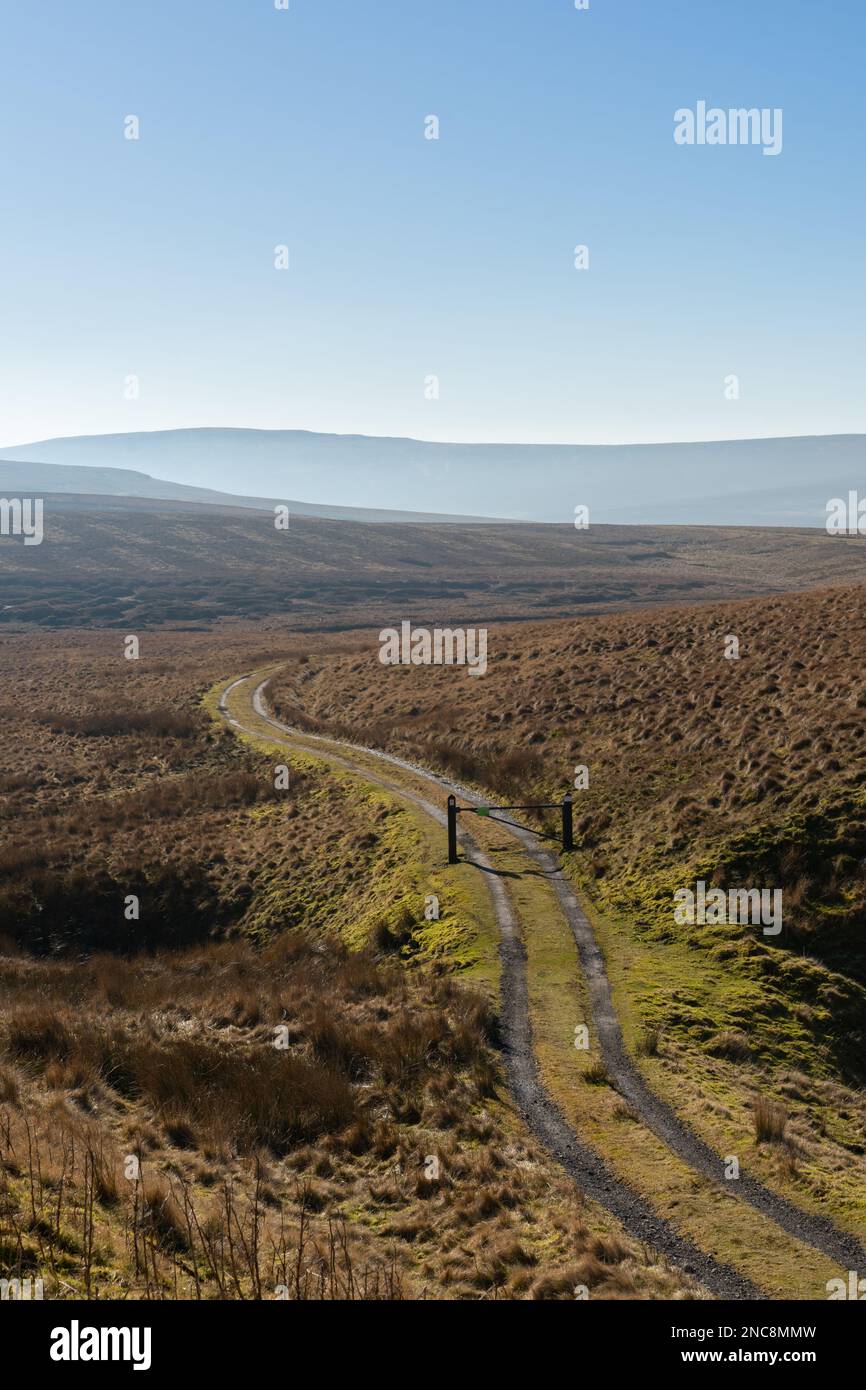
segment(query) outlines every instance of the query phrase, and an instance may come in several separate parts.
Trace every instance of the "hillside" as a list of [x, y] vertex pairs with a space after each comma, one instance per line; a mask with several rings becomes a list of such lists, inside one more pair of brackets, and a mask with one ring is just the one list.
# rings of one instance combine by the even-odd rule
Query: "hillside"
[[55, 496], [45, 498], [45, 541], [30, 547], [13, 538], [0, 538], [1, 621], [57, 624], [151, 624], [163, 621], [209, 622], [221, 617], [280, 615], [300, 626], [348, 626], [416, 616], [450, 621], [569, 614], [664, 602], [740, 597], [862, 577], [866, 552], [859, 538], [828, 537], [824, 531], [591, 526], [589, 530], [527, 524], [486, 523], [478, 526], [425, 523], [385, 526], [302, 517], [292, 518], [288, 531], [276, 531], [272, 514], [240, 509], [141, 500]]
[[[293, 498], [322, 507], [502, 517], [531, 521], [567, 522], [578, 504], [589, 505], [593, 520], [604, 523], [823, 526], [826, 500], [856, 487], [866, 491], [866, 453], [862, 434], [638, 445], [472, 444], [315, 433], [307, 431], [204, 428], [53, 439], [0, 450], [0, 459], [110, 470], [127, 469], [180, 484], [245, 496], [251, 492], [281, 500]], [[83, 479], [75, 486], [88, 491], [104, 491]]]
[[482, 519], [362, 507], [345, 507], [316, 502], [301, 502], [287, 496], [257, 497], [231, 494], [169, 481], [130, 469], [16, 461], [11, 459], [0, 463], [0, 495], [68, 495], [73, 506], [72, 498], [80, 497], [83, 504], [107, 506], [109, 499], [154, 499], [191, 504], [241, 508], [272, 513], [276, 505], [288, 506], [292, 514], [369, 522], [460, 521], [477, 521]]
[[[517, 750], [529, 752], [533, 778], [560, 796], [575, 761], [588, 765], [591, 785], [576, 796], [582, 847], [601, 895], [653, 929], [667, 932], [671, 885], [680, 874], [720, 882], [770, 882], [786, 891], [785, 930], [778, 944], [818, 957], [866, 990], [866, 874], [862, 862], [866, 836], [866, 694], [853, 633], [866, 618], [866, 587], [830, 589], [742, 602], [493, 628], [488, 638], [489, 670], [480, 680], [448, 667], [381, 667], [373, 634], [357, 635], [346, 653], [305, 668], [301, 701], [306, 715], [327, 725], [358, 729], [399, 751], [435, 749], [447, 726], [453, 756], [489, 769], [484, 779], [495, 784], [497, 759]], [[738, 637], [740, 657], [725, 659], [726, 636]]]
[[[866, 617], [866, 589], [857, 587], [725, 604], [496, 627], [490, 632], [488, 674], [475, 680], [456, 667], [382, 667], [370, 633], [311, 641], [308, 662], [288, 668], [272, 683], [272, 706], [285, 721], [392, 751], [478, 785], [494, 803], [560, 799], [580, 765], [589, 771], [589, 788], [574, 791], [577, 849], [570, 872], [588, 901], [627, 1030], [653, 1084], [719, 1152], [739, 1154], [753, 1114], [768, 1106], [780, 1127], [755, 1157], [769, 1177], [817, 1205], [827, 1202], [862, 1230], [866, 1151], [866, 874], [862, 865], [866, 839], [866, 697], [854, 633]], [[675, 917], [675, 893], [702, 880], [710, 888], [764, 888], [782, 893], [782, 931], [769, 937], [757, 926], [737, 922], [680, 924]], [[739, 637], [739, 659], [723, 656], [729, 635]]]
[[[35, 646], [27, 635], [0, 637], [5, 755], [0, 784], [0, 1195], [3, 1278], [43, 1278], [46, 1299], [277, 1299], [327, 1299], [574, 1298], [574, 1284], [585, 1282], [594, 1299], [704, 1296], [689, 1277], [671, 1269], [582, 1196], [521, 1123], [507, 1095], [492, 1006], [497, 954], [475, 894], [437, 879], [443, 918], [431, 926], [422, 915], [432, 849], [419, 823], [391, 799], [312, 765], [293, 762], [290, 787], [276, 792], [270, 755], [243, 747], [201, 709], [201, 694], [224, 669], [262, 659], [261, 633], [250, 627], [215, 644], [206, 636], [155, 633], [139, 663], [124, 662], [116, 634], [72, 634]], [[129, 892], [141, 905], [134, 921], [121, 910]]]

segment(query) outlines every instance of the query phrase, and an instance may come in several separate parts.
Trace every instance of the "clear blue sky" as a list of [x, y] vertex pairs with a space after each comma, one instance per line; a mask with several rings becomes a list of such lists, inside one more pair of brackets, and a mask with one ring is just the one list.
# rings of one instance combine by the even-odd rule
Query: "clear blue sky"
[[[866, 7], [862, 0], [593, 0], [585, 13], [566, 0], [295, 0], [284, 13], [269, 0], [2, 0], [3, 77], [0, 96], [0, 445], [60, 434], [224, 424], [412, 435], [434, 439], [614, 442], [864, 430], [864, 154]], [[679, 147], [673, 141], [673, 111], [703, 99], [716, 106], [782, 107], [784, 147], [777, 159], [751, 147]], [[574, 244], [590, 246], [590, 271], [573, 269]], [[275, 244], [290, 246], [291, 269], [273, 269]], [[126, 115], [140, 117], [140, 141], [122, 138]], [[439, 142], [422, 138], [428, 113], [442, 122]], [[426, 375], [440, 376], [440, 400], [424, 400]], [[127, 374], [140, 377], [140, 400], [123, 399]], [[740, 400], [725, 400], [724, 378], [740, 377]]]

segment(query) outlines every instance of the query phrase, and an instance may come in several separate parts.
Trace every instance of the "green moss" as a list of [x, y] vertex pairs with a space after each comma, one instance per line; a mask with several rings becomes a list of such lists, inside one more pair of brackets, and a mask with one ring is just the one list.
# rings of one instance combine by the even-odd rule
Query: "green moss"
[[[265, 725], [260, 736], [226, 725], [220, 706], [221, 693], [231, 681], [223, 681], [205, 694], [202, 704], [223, 729], [227, 727], [252, 749], [284, 762], [305, 776], [304, 805], [320, 803], [330, 826], [339, 823], [339, 834], [330, 829], [328, 840], [308, 846], [301, 872], [271, 878], [265, 872], [257, 877], [253, 898], [239, 925], [243, 931], [260, 940], [287, 928], [337, 932], [350, 948], [374, 947], [409, 964], [433, 965], [469, 973], [493, 989], [498, 978], [497, 935], [484, 890], [464, 867], [446, 874], [435, 866], [442, 856], [441, 832], [425, 813], [386, 790], [364, 781], [363, 776], [269, 735]], [[257, 808], [250, 814], [260, 821], [284, 816], [283, 808], [269, 805]], [[255, 728], [255, 716], [247, 713], [242, 686], [237, 710]], [[258, 672], [246, 685], [262, 679]], [[351, 867], [351, 875], [337, 871]]]
[[[699, 880], [724, 885], [780, 883], [779, 864], [786, 852], [810, 839], [809, 862], [829, 856], [831, 843], [838, 845], [839, 825], [835, 817], [796, 815], [780, 825], [763, 824], [732, 835], [712, 852], [703, 849], [689, 859], [664, 858], [656, 846], [649, 846], [629, 864], [595, 879], [583, 859], [578, 858], [577, 878], [581, 891], [592, 898], [602, 913], [627, 925], [641, 940], [667, 949], [657, 977], [638, 999], [650, 1025], [672, 1028], [692, 1040], [729, 1026], [746, 1028], [757, 1059], [857, 1079], [862, 1071], [862, 1041], [866, 1011], [866, 990], [857, 979], [833, 969], [829, 962], [803, 953], [821, 943], [826, 954], [826, 938], [817, 933], [807, 940], [799, 933], [770, 940], [755, 934], [761, 929], [743, 925], [681, 925], [674, 922], [674, 892]], [[672, 1003], [664, 982], [673, 979], [689, 980], [693, 1007]], [[822, 916], [831, 918], [840, 909], [825, 905]], [[797, 1013], [796, 1005], [809, 1005], [812, 1017]]]

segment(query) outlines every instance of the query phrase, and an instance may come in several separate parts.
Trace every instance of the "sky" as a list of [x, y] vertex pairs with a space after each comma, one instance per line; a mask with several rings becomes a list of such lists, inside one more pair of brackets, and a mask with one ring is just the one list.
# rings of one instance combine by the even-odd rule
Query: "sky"
[[[0, 446], [60, 435], [220, 425], [398, 435], [438, 440], [615, 443], [866, 431], [864, 380], [864, 154], [866, 7], [861, 0], [591, 0], [585, 10], [566, 0], [290, 0], [287, 11], [267, 0], [53, 0], [0, 0], [4, 60], [0, 99]], [[674, 113], [706, 106], [782, 109], [783, 145], [776, 157], [753, 145], [677, 145]], [[577, 245], [589, 247], [589, 269], [574, 268]], [[288, 247], [288, 269], [275, 268], [276, 246]], [[139, 139], [124, 138], [129, 115], [139, 119]], [[427, 117], [438, 117], [439, 139], [425, 139]]]

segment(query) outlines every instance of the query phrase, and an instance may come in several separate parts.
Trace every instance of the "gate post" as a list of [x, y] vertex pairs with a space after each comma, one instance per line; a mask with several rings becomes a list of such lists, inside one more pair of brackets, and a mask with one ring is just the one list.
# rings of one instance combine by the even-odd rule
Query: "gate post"
[[459, 863], [457, 849], [457, 819], [456, 798], [453, 794], [449, 794], [447, 801], [448, 854], [449, 865]]
[[570, 792], [565, 795], [562, 804], [562, 848], [563, 852], [573, 851], [573, 799]]

